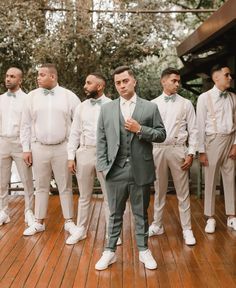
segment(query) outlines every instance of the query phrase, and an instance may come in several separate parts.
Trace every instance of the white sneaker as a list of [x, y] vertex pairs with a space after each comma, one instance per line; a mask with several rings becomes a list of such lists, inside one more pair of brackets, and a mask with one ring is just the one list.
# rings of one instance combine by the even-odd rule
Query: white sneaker
[[71, 234], [73, 234], [69, 231], [72, 231], [77, 228], [77, 227], [73, 221], [71, 219], [70, 221], [66, 221], [64, 224], [64, 230], [70, 233]]
[[207, 221], [206, 227], [205, 228], [205, 232], [208, 233], [214, 233], [215, 231], [216, 226], [216, 222], [214, 218], [209, 218]]
[[71, 235], [67, 238], [66, 243], [66, 244], [71, 245], [75, 244], [80, 241], [86, 238], [87, 236], [84, 228], [78, 227], [75, 224], [75, 227], [70, 229], [70, 233]]
[[152, 255], [151, 251], [148, 249], [144, 251], [140, 251], [139, 254], [139, 259], [143, 264], [144, 262], [145, 268], [150, 269], [152, 270], [157, 268], [157, 264], [155, 260]]
[[108, 268], [108, 266], [117, 261], [116, 257], [115, 252], [110, 251], [108, 250], [109, 251], [104, 251], [101, 258], [100, 259], [96, 264], [95, 267], [96, 270], [104, 270]]
[[10, 222], [10, 217], [4, 212], [6, 211], [1, 210], [0, 213], [0, 226], [3, 226], [1, 225], [6, 224]]
[[183, 230], [183, 237], [185, 241], [185, 244], [188, 245], [194, 245], [196, 244], [196, 240], [191, 229], [185, 229], [187, 230]]
[[233, 229], [234, 230], [236, 230], [236, 217], [229, 218], [228, 216], [227, 222], [227, 226]]
[[26, 222], [28, 226], [29, 226], [33, 225], [35, 221], [35, 217], [32, 211], [33, 210], [27, 210], [25, 214], [25, 224]]
[[161, 226], [160, 227], [154, 224], [151, 224], [149, 227], [149, 232], [148, 230], [149, 237], [155, 236], [156, 235], [160, 235], [164, 233], [164, 228], [165, 227]]
[[41, 224], [41, 223], [35, 221], [33, 224], [26, 229], [24, 230], [23, 235], [26, 236], [31, 236], [39, 232], [41, 232], [45, 230], [45, 224]]

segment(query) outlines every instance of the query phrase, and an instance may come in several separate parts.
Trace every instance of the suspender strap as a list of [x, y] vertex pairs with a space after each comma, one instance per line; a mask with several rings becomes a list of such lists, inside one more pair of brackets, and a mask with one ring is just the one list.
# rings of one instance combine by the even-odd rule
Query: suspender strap
[[184, 101], [182, 101], [182, 103], [180, 111], [176, 119], [178, 121], [177, 124], [174, 136], [174, 139], [175, 145], [178, 139], [178, 136], [180, 128], [181, 121], [184, 115], [185, 108]]
[[80, 146], [84, 146], [85, 144], [85, 137], [83, 127], [83, 122], [82, 118], [83, 106], [84, 106], [82, 102], [79, 107], [79, 128], [81, 132], [80, 142]]
[[231, 93], [229, 93], [229, 97], [232, 107], [232, 116], [233, 120], [232, 118], [233, 122], [233, 131], [235, 131], [236, 127], [236, 102], [235, 95]]
[[214, 131], [216, 135], [218, 131], [217, 127], [216, 118], [215, 111], [214, 111], [212, 99], [209, 93], [207, 95], [207, 107], [210, 113], [212, 120]]

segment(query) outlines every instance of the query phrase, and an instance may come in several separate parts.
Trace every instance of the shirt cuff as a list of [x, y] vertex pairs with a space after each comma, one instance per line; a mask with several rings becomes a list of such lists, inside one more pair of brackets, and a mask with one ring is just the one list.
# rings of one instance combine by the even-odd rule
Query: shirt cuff
[[205, 153], [205, 147], [199, 147], [198, 152], [201, 153]]
[[189, 147], [188, 150], [188, 154], [192, 154], [195, 155], [196, 153], [196, 149], [192, 147]]
[[71, 152], [68, 152], [68, 160], [74, 160], [75, 158], [75, 153]]
[[24, 152], [31, 152], [30, 145], [28, 144], [24, 144], [26, 145], [22, 145], [23, 151]]

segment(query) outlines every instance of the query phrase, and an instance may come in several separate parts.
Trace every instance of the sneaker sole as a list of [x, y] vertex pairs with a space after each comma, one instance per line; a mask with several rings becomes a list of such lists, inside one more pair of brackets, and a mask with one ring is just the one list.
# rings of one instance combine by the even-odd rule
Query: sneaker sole
[[87, 235], [84, 236], [75, 241], [69, 242], [67, 242], [68, 238], [66, 241], [66, 244], [69, 245], [73, 245], [79, 242], [80, 241], [85, 240], [83, 239], [87, 238]]
[[234, 229], [234, 227], [227, 225], [227, 229], [228, 227], [231, 231], [232, 230], [236, 231], [236, 229]]
[[99, 271], [101, 271], [107, 269], [109, 266], [117, 261], [116, 257], [113, 257], [107, 266], [103, 267], [96, 267], [96, 266], [95, 264], [95, 269]]
[[188, 246], [192, 246], [196, 245], [196, 240], [195, 242], [187, 243], [186, 242], [184, 243]]
[[205, 229], [205, 232], [209, 234], [213, 234], [215, 231], [215, 229], [210, 231]]
[[4, 224], [6, 224], [10, 222], [10, 218], [8, 217], [6, 221], [1, 222], [0, 225], [1, 226]]
[[34, 230], [36, 231], [32, 234], [33, 233], [29, 234], [25, 234], [25, 230], [23, 233], [23, 236], [32, 236], [38, 233], [43, 232], [46, 230], [44, 229], [42, 230]]
[[148, 235], [149, 237], [158, 236], [164, 234], [164, 228], [163, 230], [157, 233], [149, 232]]
[[146, 269], [152, 270], [157, 269], [157, 265], [155, 266], [151, 266], [145, 265], [145, 262], [140, 258], [139, 257], [140, 263], [141, 261], [144, 265]]

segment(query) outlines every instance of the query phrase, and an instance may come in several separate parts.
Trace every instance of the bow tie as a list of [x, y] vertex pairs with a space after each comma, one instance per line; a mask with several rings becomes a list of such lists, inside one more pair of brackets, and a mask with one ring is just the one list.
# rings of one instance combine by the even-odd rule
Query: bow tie
[[221, 97], [226, 98], [227, 98], [228, 94], [228, 91], [226, 90], [220, 93], [220, 98], [223, 98]]
[[13, 92], [8, 91], [7, 94], [8, 97], [16, 97], [16, 94]]
[[97, 99], [95, 99], [91, 98], [90, 101], [91, 104], [94, 105], [96, 104], [101, 105], [102, 103], [102, 99], [101, 98]]
[[176, 98], [176, 96], [174, 93], [173, 95], [167, 96], [165, 94], [164, 98], [165, 102], [172, 101], [170, 102], [175, 102]]
[[53, 90], [45, 89], [44, 87], [43, 91], [44, 95], [48, 95], [49, 94], [54, 95], [54, 91]]

